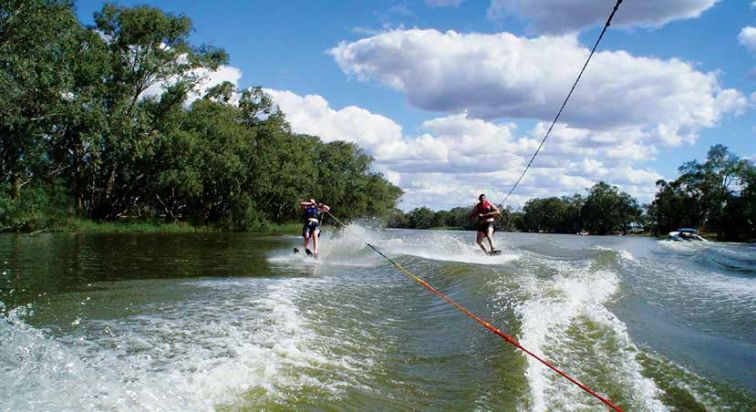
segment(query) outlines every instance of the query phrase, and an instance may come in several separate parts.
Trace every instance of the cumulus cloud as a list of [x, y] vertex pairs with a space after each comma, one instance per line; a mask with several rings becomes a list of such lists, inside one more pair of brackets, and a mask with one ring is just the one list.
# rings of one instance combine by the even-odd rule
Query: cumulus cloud
[[[541, 33], [563, 33], [577, 31], [586, 27], [604, 23], [614, 5], [614, 1], [578, 0], [565, 1], [561, 0], [492, 0], [488, 13], [489, 18], [497, 19], [509, 15], [519, 16], [533, 23], [531, 28]], [[713, 6], [718, 0], [635, 0], [623, 2], [612, 23], [617, 26], [628, 26], [659, 27], [671, 21], [697, 17], [703, 12]]]
[[738, 37], [739, 42], [748, 49], [751, 53], [756, 53], [756, 27], [748, 26], [742, 29], [739, 34]]
[[[312, 95], [303, 96], [287, 91], [267, 89], [268, 93], [284, 113], [295, 132], [320, 136], [325, 141], [343, 140], [357, 143], [376, 159], [374, 167], [392, 182], [406, 190], [401, 207], [408, 209], [424, 205], [436, 209], [449, 208], [473, 202], [479, 193], [486, 192], [489, 198], [501, 200], [516, 180], [534, 151], [547, 124], [539, 123], [531, 130], [521, 134], [514, 123], [497, 123], [469, 117], [464, 113], [447, 115], [423, 122], [419, 135], [411, 136], [404, 133], [401, 126], [387, 117], [353, 106], [335, 109], [322, 96]], [[611, 133], [574, 128], [559, 124], [555, 130], [546, 150], [538, 158], [509, 202], [513, 205], [522, 205], [529, 197], [560, 196], [578, 192], [603, 179], [647, 200], [653, 196], [654, 182], [662, 177], [655, 171], [637, 168], [633, 165], [656, 155], [655, 149], [642, 140], [643, 135], [634, 135], [635, 131], [618, 129]]]
[[[550, 120], [567, 92], [589, 52], [573, 35], [526, 38], [507, 33], [491, 34], [465, 34], [416, 29], [391, 31], [349, 43], [343, 42], [330, 51], [342, 71], [361, 80], [374, 80], [405, 93], [411, 104], [426, 110], [450, 113], [467, 113], [472, 117], [486, 119], [505, 117]], [[694, 141], [700, 129], [713, 126], [724, 114], [741, 111], [746, 106], [746, 99], [738, 90], [721, 88], [716, 73], [697, 72], [691, 64], [677, 59], [665, 60], [635, 56], [623, 51], [603, 51], [596, 54], [562, 118], [569, 125], [595, 130], [623, 128], [634, 128], [643, 133], [656, 135], [657, 139], [671, 145]]]
[[337, 111], [331, 108], [329, 104], [323, 97], [316, 95], [300, 96], [289, 91], [283, 91], [272, 89], [264, 89], [284, 113], [288, 121], [298, 133], [308, 134], [321, 137], [326, 142], [337, 140], [353, 142], [371, 151], [379, 150], [379, 146], [391, 146], [402, 141], [402, 129], [400, 125], [388, 118], [355, 106], [349, 106]]

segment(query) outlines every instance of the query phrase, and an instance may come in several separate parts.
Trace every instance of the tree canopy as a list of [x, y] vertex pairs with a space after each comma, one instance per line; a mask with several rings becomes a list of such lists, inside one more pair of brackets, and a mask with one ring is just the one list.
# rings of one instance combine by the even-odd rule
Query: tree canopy
[[654, 200], [648, 209], [648, 214], [658, 233], [664, 233], [682, 227], [701, 227], [710, 232], [716, 233], [724, 239], [735, 240], [756, 239], [756, 168], [751, 161], [739, 158], [722, 145], [714, 145], [708, 152], [706, 161], [702, 163], [695, 161], [687, 162], [679, 168], [681, 174], [676, 180], [669, 182], [662, 180], [657, 182], [658, 190]]
[[46, 225], [51, 217], [74, 215], [95, 219], [114, 220], [126, 217], [153, 218], [244, 230], [298, 219], [298, 200], [313, 196], [330, 204], [343, 218], [389, 215], [402, 191], [371, 170], [373, 159], [352, 143], [321, 141], [318, 137], [293, 134], [285, 118], [260, 86], [238, 91], [230, 82], [199, 90], [204, 76], [228, 61], [225, 50], [206, 45], [196, 46], [188, 42], [192, 27], [190, 19], [147, 6], [125, 7], [107, 4], [95, 14], [93, 27], [85, 27], [76, 20], [71, 2], [50, 0], [11, 0], [0, 4], [0, 229], [22, 230]]

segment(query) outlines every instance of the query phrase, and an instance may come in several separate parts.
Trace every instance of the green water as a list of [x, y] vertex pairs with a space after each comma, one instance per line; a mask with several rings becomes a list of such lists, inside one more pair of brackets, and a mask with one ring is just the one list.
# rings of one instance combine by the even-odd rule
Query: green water
[[0, 236], [0, 410], [605, 410], [601, 403], [484, 329], [394, 269], [350, 233], [361, 235], [454, 299], [627, 410], [753, 410], [756, 406], [756, 249], [753, 245], [669, 243], [643, 238], [586, 237], [505, 233], [497, 237], [504, 254], [493, 258], [476, 252], [469, 232], [371, 230], [353, 225], [349, 232], [324, 234], [319, 261], [291, 253], [292, 247], [301, 247], [299, 238], [213, 233], [185, 234], [44, 234], [37, 236]]

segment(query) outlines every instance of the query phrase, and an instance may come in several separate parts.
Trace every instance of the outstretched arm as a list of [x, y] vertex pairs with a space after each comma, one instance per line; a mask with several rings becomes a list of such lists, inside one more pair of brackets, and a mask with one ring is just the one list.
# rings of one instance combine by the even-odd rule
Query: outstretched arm
[[329, 212], [330, 208], [329, 206], [323, 203], [322, 202], [319, 206], [320, 210], [324, 212]]
[[312, 205], [312, 203], [307, 200], [300, 202], [300, 207], [304, 209]]

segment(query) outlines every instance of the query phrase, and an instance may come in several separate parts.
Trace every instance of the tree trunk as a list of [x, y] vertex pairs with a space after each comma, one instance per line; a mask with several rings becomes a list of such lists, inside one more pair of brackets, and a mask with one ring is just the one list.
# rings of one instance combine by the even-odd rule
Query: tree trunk
[[16, 200], [20, 198], [21, 182], [20, 176], [18, 174], [14, 174], [13, 179], [13, 185], [12, 189], [11, 196], [12, 199]]

